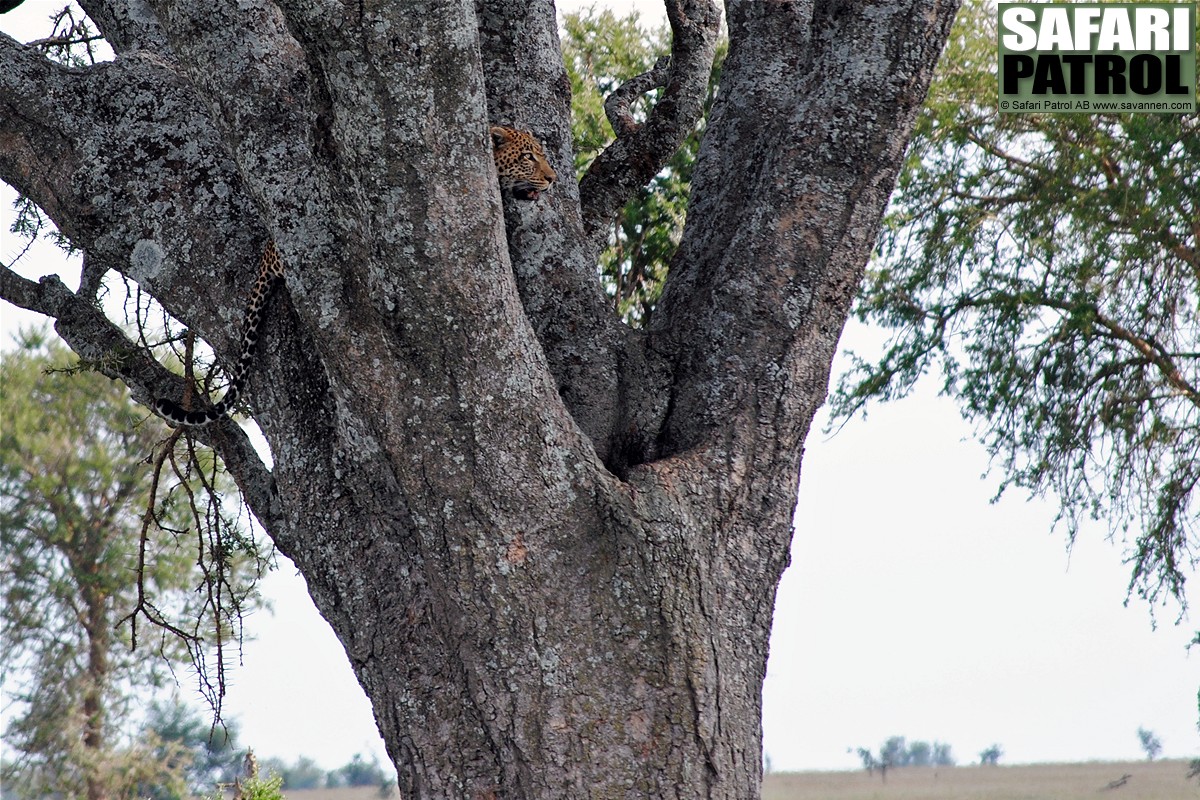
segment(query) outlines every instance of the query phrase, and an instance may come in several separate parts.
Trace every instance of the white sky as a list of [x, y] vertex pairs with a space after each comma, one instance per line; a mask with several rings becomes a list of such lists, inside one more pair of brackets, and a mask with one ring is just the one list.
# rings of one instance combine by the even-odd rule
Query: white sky
[[[985, 479], [987, 456], [953, 406], [927, 384], [912, 399], [872, 409], [868, 420], [854, 420], [832, 438], [821, 434], [827, 416], [820, 412], [806, 448], [791, 565], [780, 586], [764, 698], [764, 745], [775, 769], [850, 769], [859, 764], [846, 748], [877, 746], [890, 735], [947, 742], [964, 765], [993, 743], [1002, 744], [1005, 763], [1141, 758], [1136, 729], [1141, 725], [1158, 733], [1168, 757], [1200, 757], [1197, 715], [1200, 657], [1185, 650], [1197, 626], [1187, 620], [1175, 627], [1175, 608], [1162, 609], [1154, 631], [1147, 606], [1135, 599], [1124, 607], [1127, 573], [1120, 544], [1106, 541], [1104, 527], [1087, 528], [1069, 554], [1062, 534], [1049, 531], [1056, 507], [1014, 493], [991, 505], [999, 476]], [[330, 769], [361, 753], [386, 759], [367, 702], [335, 637], [314, 609], [295, 570], [285, 562], [263, 585], [276, 610], [248, 618], [244, 664], [233, 671], [226, 709], [241, 724], [241, 739], [263, 757], [311, 756]], [[16, 12], [0, 17], [0, 29], [26, 40], [44, 34], [44, 20], [60, 0], [29, 0]], [[21, 262], [30, 277], [65, 270], [59, 252], [43, 244]], [[9, 233], [12, 193], [6, 186], [0, 198], [0, 260], [10, 262], [19, 245]], [[879, 335], [852, 323], [842, 345], [869, 349]], [[6, 347], [11, 330], [31, 318], [0, 305], [0, 334]], [[627, 1], [595, 4], [621, 11], [648, 7], [661, 20], [660, 3]], [[69, 286], [78, 281], [76, 264], [62, 273]], [[578, 8], [583, 2], [559, 2], [560, 9]]]

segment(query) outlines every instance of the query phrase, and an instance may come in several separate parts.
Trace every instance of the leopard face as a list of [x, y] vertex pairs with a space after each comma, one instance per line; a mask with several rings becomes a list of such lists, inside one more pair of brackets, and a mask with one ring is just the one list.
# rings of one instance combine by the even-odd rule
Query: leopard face
[[540, 142], [530, 133], [506, 127], [492, 126], [490, 130], [493, 142], [495, 164], [502, 189], [508, 188], [517, 199], [533, 201], [556, 180], [557, 176], [549, 164]]

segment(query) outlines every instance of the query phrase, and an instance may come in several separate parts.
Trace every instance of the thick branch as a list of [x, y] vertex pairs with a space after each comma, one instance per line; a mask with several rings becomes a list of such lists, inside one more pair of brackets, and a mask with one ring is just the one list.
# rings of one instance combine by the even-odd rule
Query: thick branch
[[80, 4], [114, 51], [119, 54], [138, 49], [150, 49], [164, 56], [170, 51], [165, 32], [156, 17], [153, 10], [145, 0], [80, 0]]
[[[121, 271], [148, 289], [176, 317], [196, 326], [225, 358], [236, 357], [237, 329], [225, 321], [239, 318], [251, 278], [245, 274], [263, 245], [263, 235], [251, 204], [206, 112], [169, 64], [146, 50], [84, 70], [66, 70], [6, 37], [0, 36], [0, 57], [6, 64], [0, 79], [0, 177], [39, 205], [72, 241], [88, 253], [88, 262]], [[90, 273], [86, 283], [94, 285], [98, 276]]]
[[[832, 355], [870, 250], [915, 118], [958, 3], [923, 0], [891, 3], [799, 5], [729, 0], [730, 49], [717, 102], [698, 160], [687, 226], [655, 319], [659, 334], [677, 350], [672, 412], [663, 439], [664, 453], [738, 439], [743, 447], [772, 447], [798, 453], [817, 401], [824, 397]], [[762, 418], [781, 421], [769, 442], [755, 442]]]
[[507, 203], [506, 214], [509, 254], [525, 314], [529, 317], [565, 404], [602, 459], [607, 460], [622, 417], [620, 408], [623, 330], [601, 290], [595, 268], [595, 249], [585, 239], [579, 208], [578, 187], [573, 180], [569, 89], [557, 34], [557, 24], [551, 4], [530, 4], [522, 0], [479, 0], [478, 13], [481, 52], [491, 122], [531, 129], [543, 142], [560, 179], [536, 204]]
[[35, 199], [39, 206], [55, 219], [63, 217], [62, 200], [69, 202], [70, 193], [65, 190], [78, 163], [78, 158], [66, 133], [63, 97], [73, 79], [71, 71], [46, 59], [34, 50], [0, 32], [0, 62], [5, 65], [0, 71], [0, 177], [22, 193]]
[[[666, 164], [701, 118], [720, 27], [720, 12], [712, 0], [666, 0], [667, 12], [673, 36], [670, 66], [662, 76], [662, 61], [648, 74], [635, 78], [616, 91], [617, 99], [606, 101], [606, 112], [613, 121], [613, 108], [617, 111], [617, 121], [613, 123], [618, 138], [595, 159], [580, 183], [580, 196], [585, 229], [589, 241], [599, 249], [611, 221], [619, 209]], [[634, 125], [627, 108], [634, 95], [659, 87], [665, 89], [643, 126]], [[619, 112], [623, 103], [625, 114]]]

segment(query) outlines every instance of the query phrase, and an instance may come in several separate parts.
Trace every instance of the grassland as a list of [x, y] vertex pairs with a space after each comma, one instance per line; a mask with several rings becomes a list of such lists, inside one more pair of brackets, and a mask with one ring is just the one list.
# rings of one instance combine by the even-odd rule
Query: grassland
[[[844, 772], [777, 773], [765, 777], [762, 800], [976, 800], [1177, 800], [1200, 800], [1200, 782], [1187, 780], [1188, 761], [1175, 761], [1002, 766], [995, 767], [911, 768], [890, 771], [885, 784], [878, 773], [869, 777], [865, 771]], [[370, 787], [352, 789], [285, 790], [286, 800], [380, 800], [379, 789]], [[1130, 776], [1124, 785], [1110, 789], [1105, 787], [1126, 775]]]
[[[840, 772], [781, 773], [767, 776], [763, 789], [763, 800], [942, 800], [1143, 800], [1200, 800], [1200, 784], [1186, 779], [1188, 762], [1176, 761], [1003, 766], [992, 767], [914, 768], [889, 771], [885, 784], [878, 773], [870, 777], [865, 771]], [[1130, 776], [1124, 785], [1111, 789], [1105, 787], [1126, 775]]]

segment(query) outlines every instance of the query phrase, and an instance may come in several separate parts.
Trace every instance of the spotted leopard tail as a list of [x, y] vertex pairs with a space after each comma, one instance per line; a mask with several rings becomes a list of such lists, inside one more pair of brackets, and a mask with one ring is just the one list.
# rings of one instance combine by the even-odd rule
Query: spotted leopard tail
[[237, 401], [248, 377], [259, 335], [262, 313], [269, 298], [283, 277], [282, 262], [273, 243], [269, 243], [264, 251], [259, 272], [245, 313], [240, 353], [226, 393], [219, 402], [206, 409], [190, 412], [171, 400], [157, 399], [154, 405], [156, 412], [173, 423], [186, 426], [202, 426], [230, 415], [237, 405]]

